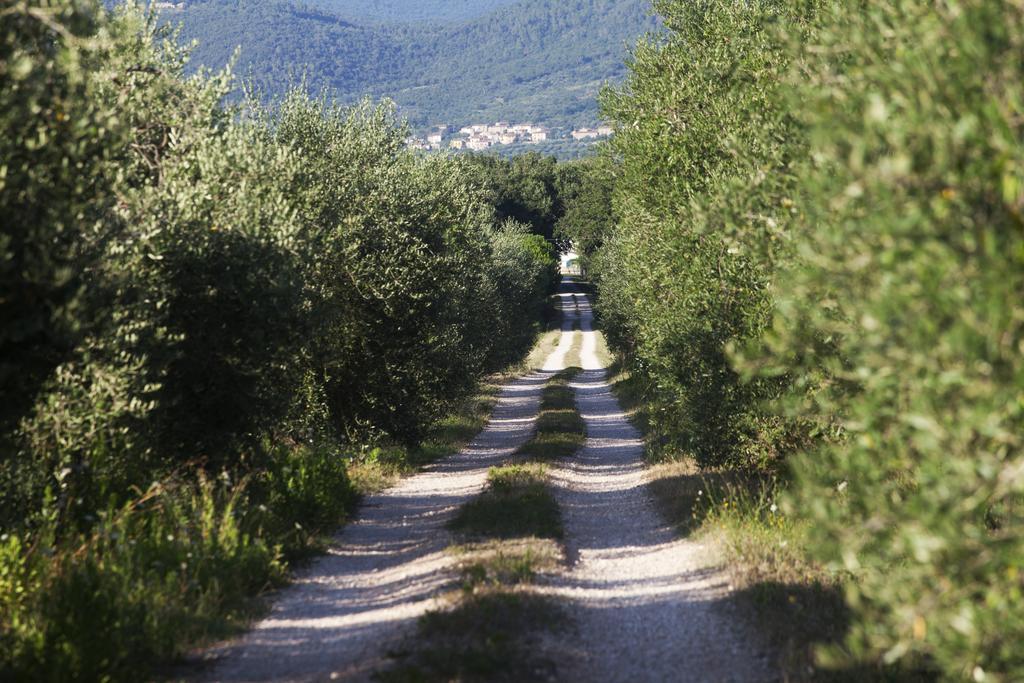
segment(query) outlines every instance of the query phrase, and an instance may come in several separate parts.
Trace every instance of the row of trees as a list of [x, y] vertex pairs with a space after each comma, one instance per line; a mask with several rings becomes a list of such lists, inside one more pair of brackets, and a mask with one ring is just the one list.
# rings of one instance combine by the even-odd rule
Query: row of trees
[[0, 380], [0, 678], [137, 678], [152, 659], [172, 656], [189, 637], [203, 636], [203, 623], [282, 575], [281, 554], [300, 550], [310, 534], [339, 523], [352, 497], [346, 474], [347, 454], [383, 441], [414, 445], [431, 424], [474, 389], [480, 377], [522, 357], [557, 274], [553, 248], [527, 226], [498, 214], [467, 161], [417, 157], [404, 151], [405, 132], [386, 105], [342, 108], [295, 91], [267, 108], [254, 101], [228, 109], [221, 104], [232, 85], [229, 73], [182, 76], [188, 57], [177, 39], [130, 7], [109, 14], [91, 2], [25, 0], [0, 11]]
[[812, 555], [849, 578], [846, 597], [854, 615], [844, 656], [864, 662], [907, 662], [952, 679], [1017, 680], [1024, 669], [1024, 524], [1024, 113], [1021, 92], [1024, 9], [1018, 2], [981, 0], [940, 3], [900, 0], [884, 3], [771, 0], [656, 1], [669, 35], [637, 45], [626, 86], [605, 92], [603, 108], [618, 127], [603, 169], [596, 168], [594, 184], [611, 173], [613, 219], [606, 230], [565, 224], [595, 274], [604, 329], [653, 397], [653, 444], [668, 454], [690, 454], [707, 467], [726, 466], [781, 475], [788, 483], [784, 509], [809, 521]]

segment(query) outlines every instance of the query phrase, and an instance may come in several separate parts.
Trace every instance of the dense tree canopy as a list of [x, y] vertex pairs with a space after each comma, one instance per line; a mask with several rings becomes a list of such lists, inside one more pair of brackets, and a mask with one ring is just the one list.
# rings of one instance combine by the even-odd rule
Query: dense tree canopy
[[612, 205], [613, 178], [613, 163], [607, 154], [598, 157], [564, 164], [559, 167], [557, 183], [560, 200], [565, 210], [556, 223], [555, 237], [567, 246], [570, 242], [586, 264], [601, 249], [605, 236], [609, 234], [614, 224]]
[[553, 242], [555, 225], [564, 211], [558, 187], [558, 165], [555, 157], [546, 157], [534, 152], [508, 159], [487, 155], [474, 155], [467, 158], [468, 165], [474, 170], [477, 181], [496, 210], [499, 220], [512, 219], [529, 227], [531, 232]]
[[268, 106], [253, 100], [225, 108], [230, 73], [184, 77], [188, 51], [131, 7], [107, 15], [88, 2], [50, 0], [18, 4], [0, 12], [0, 213], [5, 216], [0, 251], [0, 678], [18, 680], [137, 680], [154, 661], [173, 656], [222, 612], [281, 577], [283, 553], [302, 551], [341, 520], [353, 499], [347, 468], [359, 454], [418, 444], [427, 429], [474, 389], [482, 376], [520, 359], [532, 341], [554, 279], [555, 254], [545, 241], [503, 218], [465, 160], [411, 154], [392, 107], [366, 101], [349, 108], [293, 90]]
[[614, 222], [601, 233], [564, 218], [565, 230], [579, 239], [597, 277], [598, 307], [611, 339], [652, 401], [652, 445], [663, 454], [784, 476], [783, 510], [809, 528], [808, 554], [844, 582], [851, 617], [841, 645], [820, 654], [818, 663], [881, 678], [884, 667], [900, 666], [927, 679], [1018, 680], [1024, 668], [1018, 643], [1024, 635], [1024, 504], [1024, 402], [1024, 268], [1021, 223], [1024, 129], [1020, 93], [1024, 16], [1020, 3], [977, 0], [947, 4], [904, 0], [886, 3], [664, 0], [655, 4], [670, 31], [666, 41], [640, 41], [625, 85], [605, 93], [604, 108], [618, 126], [612, 145]]

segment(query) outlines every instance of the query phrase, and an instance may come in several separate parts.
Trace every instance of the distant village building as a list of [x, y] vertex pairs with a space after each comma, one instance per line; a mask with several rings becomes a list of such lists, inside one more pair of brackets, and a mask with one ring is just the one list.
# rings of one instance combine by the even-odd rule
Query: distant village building
[[530, 137], [532, 142], [539, 142], [547, 140], [550, 132], [548, 128], [537, 126], [531, 126], [530, 131]]
[[609, 136], [613, 134], [613, 128], [606, 125], [604, 125], [597, 128], [584, 128], [573, 130], [571, 134], [572, 138], [577, 141], [587, 139], [592, 139]]
[[419, 138], [411, 137], [406, 139], [405, 144], [407, 149], [423, 151], [430, 151], [436, 148], [436, 147], [426, 140], [424, 140]]
[[435, 125], [423, 138], [411, 137], [406, 142], [407, 148], [421, 150], [436, 150], [441, 149], [482, 151], [496, 145], [510, 145], [518, 143], [535, 144], [549, 140], [550, 132], [548, 128], [530, 123], [511, 124], [507, 122], [502, 121], [491, 124], [473, 124], [461, 127], [454, 138], [446, 139], [454, 129], [447, 125]]

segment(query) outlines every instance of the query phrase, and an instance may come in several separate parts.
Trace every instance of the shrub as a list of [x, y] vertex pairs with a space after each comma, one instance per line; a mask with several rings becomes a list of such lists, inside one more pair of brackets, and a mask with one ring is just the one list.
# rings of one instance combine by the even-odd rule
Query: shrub
[[342, 453], [370, 448], [380, 439], [413, 443], [494, 365], [512, 357], [530, 336], [493, 337], [505, 314], [529, 327], [546, 294], [552, 256], [544, 241], [511, 230], [501, 239], [491, 230], [494, 213], [461, 161], [421, 158], [406, 151], [391, 105], [340, 107], [297, 91], [273, 105], [224, 106], [231, 73], [183, 75], [188, 56], [175, 34], [130, 5], [108, 12], [93, 2], [28, 0], [0, 11], [0, 210], [9, 221], [0, 240], [0, 573], [0, 676], [52, 680], [133, 680], [206, 633], [241, 606], [244, 597], [282, 578], [281, 552], [298, 553], [342, 521], [354, 497]]
[[[110, 210], [114, 203], [115, 161], [128, 142], [122, 129], [111, 124], [116, 111], [97, 94], [98, 87], [90, 75], [102, 58], [102, 52], [88, 40], [97, 27], [95, 13], [80, 3], [55, 3], [38, 14], [29, 13], [28, 7], [8, 7], [0, 17], [0, 131], [0, 158], [4, 162], [0, 180], [0, 205], [5, 220], [0, 238], [0, 350], [0, 427], [6, 432], [26, 410], [50, 371], [63, 360], [83, 330], [92, 325], [94, 312], [82, 306], [85, 271], [95, 264], [98, 250], [118, 224]], [[54, 41], [46, 19], [59, 22], [68, 36], [65, 41]]]
[[261, 475], [261, 484], [265, 489], [260, 497], [267, 512], [261, 517], [265, 531], [269, 537], [279, 539], [286, 551], [295, 552], [304, 550], [312, 543], [317, 543], [317, 535], [331, 532], [344, 521], [346, 514], [355, 501], [355, 495], [349, 480], [346, 458], [335, 449], [320, 445], [291, 447], [279, 446], [273, 450], [268, 467]]
[[[106, 315], [87, 303], [86, 274], [95, 267], [104, 246], [121, 227], [111, 210], [115, 203], [116, 161], [129, 143], [124, 129], [112, 124], [116, 110], [98, 94], [98, 86], [89, 74], [101, 64], [104, 52], [89, 39], [97, 27], [96, 14], [83, 4], [66, 2], [49, 5], [34, 15], [27, 6], [11, 6], [0, 14], [0, 132], [0, 214], [4, 215], [0, 241], [0, 485], [0, 527], [20, 518], [27, 501], [40, 498], [44, 482], [32, 466], [14, 457], [14, 435], [18, 422], [29, 412], [54, 370], [68, 359], [81, 337], [97, 327]], [[61, 23], [67, 37], [62, 41], [54, 41], [47, 20]]]
[[608, 236], [588, 236], [587, 242], [603, 244], [590, 265], [598, 284], [598, 310], [611, 344], [627, 357], [634, 372], [645, 380], [656, 406], [651, 423], [654, 443], [670, 451], [691, 452], [704, 466], [728, 462], [746, 468], [772, 468], [801, 442], [800, 429], [760, 409], [760, 402], [778, 392], [778, 382], [770, 378], [744, 382], [733, 369], [727, 348], [759, 338], [765, 328], [771, 305], [769, 285], [780, 263], [787, 262], [795, 178], [790, 163], [802, 154], [803, 136], [779, 90], [791, 63], [779, 24], [799, 33], [804, 25], [802, 14], [780, 0], [744, 2], [719, 0], [704, 2], [655, 2], [669, 32], [641, 41], [634, 52], [626, 85], [603, 93], [604, 111], [618, 126], [610, 148], [621, 161], [615, 171], [614, 212], [618, 219]]
[[526, 227], [510, 220], [489, 234], [489, 262], [484, 263], [485, 280], [482, 286], [481, 298], [485, 299], [491, 311], [502, 311], [503, 315], [494, 318], [489, 333], [492, 339], [490, 353], [487, 360], [487, 369], [496, 370], [520, 360], [533, 342], [538, 330], [538, 322], [542, 319], [547, 296], [555, 290], [559, 279], [558, 263], [553, 246], [540, 236], [529, 232]]
[[852, 619], [844, 648], [825, 652], [827, 663], [895, 667], [953, 679], [1016, 680], [1024, 669], [1016, 643], [1021, 639], [1024, 484], [1021, 474], [1024, 369], [1022, 188], [1020, 75], [1024, 13], [1018, 3], [973, 1], [935, 5], [908, 0], [882, 4], [815, 2], [660, 2], [668, 36], [638, 45], [626, 86], [605, 94], [605, 109], [618, 124], [613, 228], [600, 238], [593, 264], [599, 283], [599, 308], [611, 338], [646, 382], [657, 407], [652, 426], [659, 444], [692, 451], [702, 463], [774, 468], [782, 457], [797, 451], [787, 512], [805, 515], [812, 554], [849, 579], [846, 591]]
[[559, 167], [558, 180], [559, 197], [565, 211], [556, 224], [555, 236], [566, 243], [570, 243], [583, 260], [585, 265], [589, 265], [591, 258], [603, 245], [603, 241], [610, 233], [614, 224], [612, 202], [614, 163], [606, 147], [602, 146], [600, 156], [564, 164]]
[[489, 343], [485, 331], [499, 314], [486, 309], [478, 296], [483, 274], [478, 267], [487, 253], [484, 232], [491, 216], [459, 164], [450, 159], [417, 157], [403, 149], [405, 132], [395, 124], [392, 106], [364, 103], [349, 110], [295, 93], [266, 115], [265, 129], [274, 141], [303, 155], [303, 169], [298, 188], [301, 250], [306, 260], [314, 326], [311, 352], [316, 371], [325, 378], [325, 393], [335, 420], [346, 431], [370, 426], [411, 444], [421, 437], [427, 424], [472, 388], [484, 365]]
[[556, 158], [532, 151], [509, 159], [486, 154], [476, 154], [465, 158], [465, 164], [473, 176], [475, 185], [481, 188], [487, 204], [493, 207], [496, 219], [500, 223], [510, 219], [528, 226], [531, 232], [550, 240], [553, 236], [555, 226], [563, 211], [558, 182], [558, 166]]
[[815, 162], [802, 175], [806, 190], [801, 248], [806, 264], [783, 278], [770, 359], [803, 381], [788, 406], [824, 425], [837, 421], [842, 438], [826, 441], [794, 463], [799, 483], [789, 504], [809, 516], [814, 554], [854, 575], [846, 596], [855, 613], [845, 659], [924, 662], [951, 679], [1018, 680], [1024, 673], [1024, 659], [1017, 644], [1024, 638], [1024, 539], [1022, 521], [1024, 430], [1024, 237], [1021, 220], [1024, 197], [1020, 87], [1024, 41], [1024, 11], [1018, 3], [973, 1], [935, 5], [908, 1], [877, 4], [827, 3], [820, 38], [808, 46], [808, 82], [797, 91], [811, 129]]
[[7, 534], [0, 545], [0, 640], [5, 646], [0, 657], [0, 674], [13, 679], [52, 680], [134, 680], [154, 662], [180, 654], [182, 644], [211, 634], [210, 628], [226, 614], [239, 609], [247, 595], [283, 578], [283, 569], [273, 550], [245, 530], [239, 505], [243, 503], [245, 487], [202, 478], [192, 482], [171, 480], [153, 487], [136, 502], [104, 513], [86, 538], [61, 542], [58, 531], [50, 526], [25, 535]]

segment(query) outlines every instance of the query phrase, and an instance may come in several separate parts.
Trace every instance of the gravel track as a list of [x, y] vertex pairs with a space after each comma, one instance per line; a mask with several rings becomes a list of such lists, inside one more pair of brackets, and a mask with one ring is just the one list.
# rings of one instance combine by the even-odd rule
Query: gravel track
[[646, 488], [642, 440], [623, 414], [606, 381], [606, 372], [598, 359], [589, 300], [570, 291], [562, 294], [563, 325], [559, 345], [539, 370], [504, 386], [488, 425], [463, 452], [431, 466], [382, 493], [366, 498], [357, 515], [338, 535], [327, 554], [297, 573], [292, 584], [276, 595], [270, 613], [245, 636], [205, 653], [210, 663], [195, 680], [223, 682], [365, 680], [388, 663], [387, 653], [413, 631], [418, 616], [441, 605], [440, 594], [453, 580], [452, 558], [444, 552], [450, 541], [445, 524], [460, 506], [485, 488], [487, 469], [506, 461], [534, 433], [542, 389], [555, 371], [563, 369], [577, 318], [583, 331], [582, 372], [572, 384], [589, 434], [584, 449], [570, 461], [551, 470], [564, 521], [571, 569], [539, 589], [563, 599], [577, 626], [558, 641], [543, 646], [560, 660], [559, 679], [569, 681], [770, 681], [765, 662], [731, 614], [725, 575], [715, 566], [713, 551], [700, 543], [678, 539], [656, 512]]
[[[461, 453], [428, 467], [386, 491], [366, 498], [354, 519], [336, 537], [327, 554], [296, 573], [291, 584], [275, 596], [270, 613], [239, 640], [214, 648], [203, 655], [211, 663], [198, 680], [213, 682], [368, 680], [373, 672], [387, 664], [387, 653], [413, 630], [418, 616], [440, 605], [439, 594], [452, 582], [452, 557], [445, 552], [450, 540], [444, 525], [461, 505], [484, 490], [488, 468], [503, 463], [534, 434], [542, 390], [553, 372], [533, 372], [503, 387], [488, 425]], [[543, 365], [560, 367], [572, 343], [574, 314], [569, 306], [565, 313], [559, 345]]]
[[575, 295], [570, 292], [560, 292], [558, 308], [562, 313], [561, 334], [558, 345], [546, 360], [542, 367], [543, 371], [552, 373], [565, 369], [565, 361], [574, 341], [574, 326], [579, 317], [575, 309]]
[[703, 543], [679, 538], [655, 508], [648, 489], [642, 437], [631, 425], [610, 390], [603, 365], [597, 357], [590, 305], [586, 298], [577, 294], [584, 340], [581, 356], [583, 370], [572, 383], [588, 434], [584, 447], [574, 458], [551, 470], [563, 516], [571, 569], [551, 582], [543, 591], [564, 598], [577, 629], [562, 648], [560, 679], [568, 681], [767, 681], [775, 679], [766, 658], [731, 608], [727, 576], [716, 563], [715, 550]]

